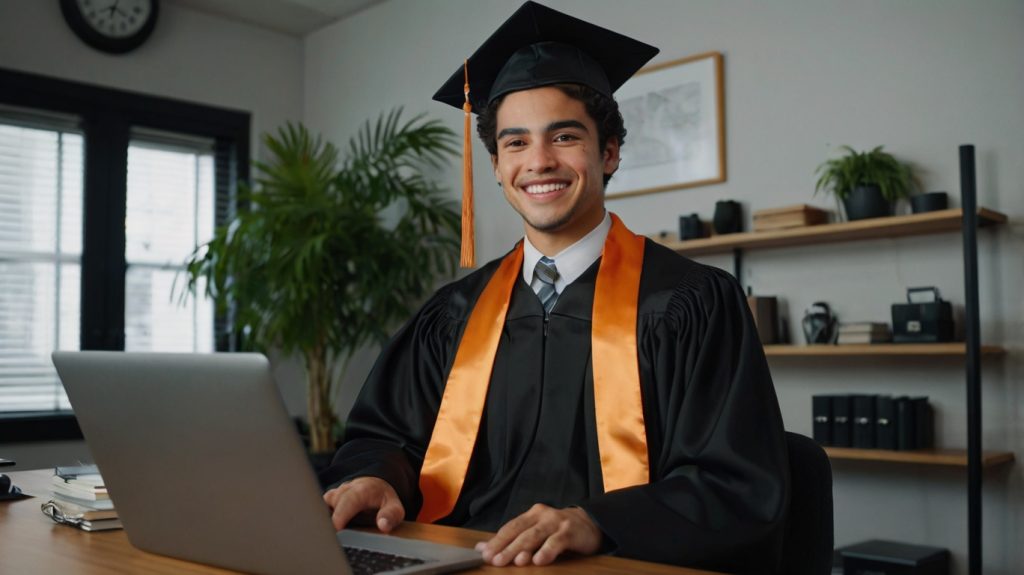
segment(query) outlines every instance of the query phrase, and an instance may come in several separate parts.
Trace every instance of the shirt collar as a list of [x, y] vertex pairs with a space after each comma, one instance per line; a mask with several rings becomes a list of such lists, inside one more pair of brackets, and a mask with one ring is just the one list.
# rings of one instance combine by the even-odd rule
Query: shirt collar
[[[560, 293], [588, 269], [600, 256], [611, 225], [610, 214], [606, 211], [603, 220], [592, 230], [583, 237], [551, 258], [555, 261], [559, 276], [555, 283], [555, 288]], [[533, 246], [528, 237], [524, 237], [524, 259], [522, 272], [525, 283], [532, 285], [534, 272], [537, 263], [543, 255], [537, 248]]]

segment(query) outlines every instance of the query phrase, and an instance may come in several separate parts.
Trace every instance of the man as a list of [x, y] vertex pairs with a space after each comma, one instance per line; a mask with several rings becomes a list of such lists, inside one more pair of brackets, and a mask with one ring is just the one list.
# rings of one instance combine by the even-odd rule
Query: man
[[337, 529], [362, 516], [384, 532], [411, 518], [498, 532], [479, 546], [486, 561], [495, 565], [547, 564], [563, 553], [610, 552], [641, 559], [734, 571], [772, 571], [778, 562], [788, 493], [787, 461], [780, 413], [764, 356], [739, 285], [727, 273], [693, 262], [634, 234], [604, 209], [604, 185], [617, 168], [626, 130], [611, 93], [656, 53], [656, 49], [528, 1], [473, 56], [434, 98], [460, 106], [462, 77], [468, 74], [469, 96], [480, 112], [478, 126], [505, 197], [524, 221], [525, 237], [508, 255], [439, 290], [383, 350], [351, 413], [345, 442], [322, 480], [338, 486], [324, 493]]

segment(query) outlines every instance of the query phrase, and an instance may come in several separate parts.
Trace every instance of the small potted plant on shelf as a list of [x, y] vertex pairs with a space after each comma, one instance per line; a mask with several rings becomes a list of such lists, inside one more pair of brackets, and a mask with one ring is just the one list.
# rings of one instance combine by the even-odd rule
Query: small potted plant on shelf
[[880, 146], [865, 152], [858, 152], [848, 146], [841, 146], [847, 152], [844, 156], [824, 161], [815, 172], [820, 176], [817, 182], [815, 194], [823, 190], [834, 195], [838, 203], [842, 203], [849, 221], [893, 215], [894, 204], [901, 199], [908, 198], [916, 184], [909, 166], [900, 162]]
[[428, 178], [456, 151], [456, 134], [438, 122], [418, 117], [403, 123], [398, 109], [364, 125], [348, 145], [343, 158], [335, 146], [311, 135], [305, 127], [290, 124], [263, 139], [271, 159], [254, 163], [258, 173], [254, 186], [240, 185], [239, 198], [243, 203], [237, 216], [190, 256], [186, 269], [188, 293], [205, 292], [232, 321], [231, 330], [242, 335], [243, 349], [274, 350], [301, 355], [306, 369], [310, 447], [313, 454], [333, 451], [339, 428], [334, 410], [335, 387], [353, 354], [364, 345], [385, 341], [394, 325], [410, 316], [413, 307], [434, 289], [439, 279], [453, 274], [459, 251], [460, 212], [452, 201], [445, 199], [443, 189]]

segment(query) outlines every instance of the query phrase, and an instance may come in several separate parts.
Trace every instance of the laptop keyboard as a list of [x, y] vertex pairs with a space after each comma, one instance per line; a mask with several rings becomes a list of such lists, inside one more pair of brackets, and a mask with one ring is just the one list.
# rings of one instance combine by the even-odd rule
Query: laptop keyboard
[[351, 568], [354, 575], [372, 575], [425, 563], [425, 561], [420, 559], [369, 550], [360, 548], [343, 547]]

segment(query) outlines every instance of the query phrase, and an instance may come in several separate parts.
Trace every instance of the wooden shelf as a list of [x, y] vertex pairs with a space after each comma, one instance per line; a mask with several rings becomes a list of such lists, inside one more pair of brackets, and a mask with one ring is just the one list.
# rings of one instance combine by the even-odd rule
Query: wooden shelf
[[[832, 460], [851, 460], [889, 462], [961, 467], [967, 468], [967, 450], [941, 449], [898, 451], [878, 449], [863, 449], [836, 447], [824, 447], [826, 452]], [[1015, 455], [1011, 452], [984, 451], [982, 455], [982, 467], [988, 468], [1011, 463], [1015, 460]]]
[[[882, 344], [834, 345], [769, 345], [763, 346], [767, 357], [835, 357], [858, 356], [931, 356], [966, 357], [966, 344], [961, 343], [907, 344], [896, 344], [890, 343]], [[998, 346], [981, 346], [982, 355], [996, 356], [1006, 354], [1005, 348]]]
[[[737, 233], [684, 241], [669, 241], [655, 240], [683, 255], [691, 256], [730, 252], [735, 249], [756, 249], [806, 245], [856, 240], [891, 238], [960, 230], [962, 223], [962, 209], [949, 209], [924, 213], [827, 224], [773, 231]], [[979, 207], [979, 225], [983, 226], [1006, 223], [1007, 215]]]

